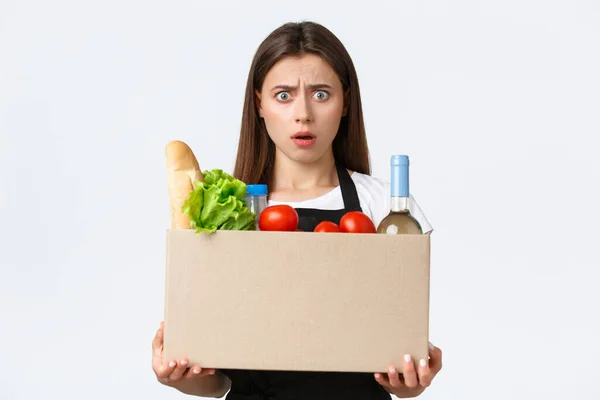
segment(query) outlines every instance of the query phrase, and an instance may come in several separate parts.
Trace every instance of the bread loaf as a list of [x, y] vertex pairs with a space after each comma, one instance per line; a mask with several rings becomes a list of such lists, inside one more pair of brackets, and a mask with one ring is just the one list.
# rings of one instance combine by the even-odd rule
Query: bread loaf
[[191, 190], [195, 181], [203, 181], [203, 177], [197, 160], [193, 152], [187, 144], [181, 141], [176, 140], [168, 143], [165, 149], [166, 153], [167, 178], [168, 182], [168, 190], [170, 202], [171, 218], [171, 229], [190, 229], [190, 217], [182, 213], [181, 209]]

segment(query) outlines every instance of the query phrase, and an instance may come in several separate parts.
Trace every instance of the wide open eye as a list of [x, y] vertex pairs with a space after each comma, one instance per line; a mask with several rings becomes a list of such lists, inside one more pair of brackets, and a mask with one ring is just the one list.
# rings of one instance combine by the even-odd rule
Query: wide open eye
[[315, 93], [315, 97], [319, 100], [325, 100], [329, 95], [326, 91], [320, 90]]
[[281, 101], [287, 101], [290, 97], [289, 93], [287, 92], [279, 92], [276, 96], [277, 99]]

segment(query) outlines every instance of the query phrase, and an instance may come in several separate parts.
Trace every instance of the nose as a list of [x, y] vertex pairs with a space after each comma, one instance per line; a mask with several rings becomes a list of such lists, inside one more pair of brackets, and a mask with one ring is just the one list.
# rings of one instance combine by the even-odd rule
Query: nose
[[313, 120], [312, 109], [310, 100], [305, 96], [300, 96], [295, 103], [294, 116], [295, 114], [295, 121], [299, 123], [307, 123]]

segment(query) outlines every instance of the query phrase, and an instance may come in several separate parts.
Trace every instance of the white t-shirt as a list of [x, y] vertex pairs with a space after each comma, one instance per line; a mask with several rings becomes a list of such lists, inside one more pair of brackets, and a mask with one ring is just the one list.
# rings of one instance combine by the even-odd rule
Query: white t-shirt
[[[377, 227], [389, 212], [390, 208], [390, 185], [387, 181], [357, 172], [352, 172], [351, 178], [355, 184], [362, 210], [373, 222]], [[336, 209], [344, 209], [344, 205], [340, 186], [323, 195], [313, 199], [297, 202], [285, 202], [269, 200], [267, 205], [287, 204], [295, 208]], [[434, 230], [411, 193], [409, 200], [409, 209], [412, 215], [420, 224], [425, 234]]]

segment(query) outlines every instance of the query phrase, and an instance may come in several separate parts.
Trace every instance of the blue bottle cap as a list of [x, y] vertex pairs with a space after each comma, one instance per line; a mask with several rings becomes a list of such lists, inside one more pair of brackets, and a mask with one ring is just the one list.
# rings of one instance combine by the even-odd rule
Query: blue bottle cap
[[248, 185], [247, 186], [247, 194], [250, 195], [258, 196], [262, 195], [266, 195], [268, 194], [268, 190], [267, 185], [263, 184], [250, 184]]
[[408, 166], [409, 164], [409, 157], [406, 155], [393, 155], [391, 158], [391, 166]]

